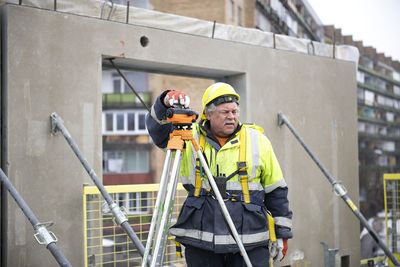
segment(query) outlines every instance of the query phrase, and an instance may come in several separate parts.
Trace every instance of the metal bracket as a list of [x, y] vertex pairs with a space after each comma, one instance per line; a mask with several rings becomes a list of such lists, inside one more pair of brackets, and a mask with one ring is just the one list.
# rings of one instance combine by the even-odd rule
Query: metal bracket
[[53, 112], [50, 117], [51, 121], [51, 133], [55, 135], [58, 131], [59, 130], [58, 127], [58, 123], [63, 123], [63, 122], [59, 116], [54, 112]]
[[47, 227], [49, 227], [53, 225], [53, 222], [47, 222], [43, 223], [40, 223], [36, 225], [35, 224], [34, 230], [35, 228], [35, 232], [34, 236], [38, 243], [47, 247], [50, 243], [57, 242], [58, 240], [54, 233], [50, 231], [47, 230]]
[[115, 203], [114, 203], [110, 205], [110, 208], [113, 214], [113, 222], [118, 225], [120, 225], [128, 220], [126, 216], [127, 213], [125, 207], [120, 207]]
[[337, 182], [333, 184], [333, 189], [336, 196], [340, 196], [341, 197], [347, 194], [347, 189], [339, 182]]
[[282, 112], [278, 112], [278, 126], [280, 127], [285, 123], [284, 116]]
[[106, 4], [109, 8], [110, 6], [110, 10], [107, 20], [111, 20], [110, 19], [112, 16], [114, 12], [116, 7], [114, 5], [113, 0], [107, 0], [102, 4], [100, 18], [103, 19], [104, 19], [104, 11]]
[[312, 51], [312, 55], [315, 55], [315, 47], [313, 41], [310, 41], [307, 45], [308, 54], [311, 54], [310, 51], [310, 47], [312, 48], [311, 52]]
[[324, 249], [324, 257], [325, 267], [335, 267], [335, 255], [338, 253], [339, 249], [330, 249], [328, 248], [328, 244], [325, 242], [321, 242], [322, 245]]

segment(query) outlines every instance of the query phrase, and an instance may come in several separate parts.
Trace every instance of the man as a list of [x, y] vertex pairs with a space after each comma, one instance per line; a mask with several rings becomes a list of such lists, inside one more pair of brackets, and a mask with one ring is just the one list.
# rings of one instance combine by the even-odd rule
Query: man
[[[202, 99], [203, 109], [200, 122], [192, 125], [194, 137], [198, 140], [210, 170], [216, 181], [221, 194], [253, 266], [269, 266], [269, 253], [268, 244], [271, 248], [271, 257], [275, 260], [283, 260], [287, 249], [287, 239], [292, 238], [291, 225], [292, 213], [289, 209], [287, 195], [288, 189], [269, 140], [262, 134], [263, 130], [255, 125], [241, 124], [238, 119], [240, 97], [229, 84], [219, 82], [212, 85], [205, 91]], [[177, 241], [184, 245], [186, 261], [189, 267], [221, 266], [246, 266], [238, 247], [221, 212], [217, 201], [195, 152], [191, 145], [186, 145], [181, 161], [180, 174], [183, 185], [188, 192], [188, 196], [182, 208], [176, 224], [170, 228], [170, 233], [175, 236]], [[157, 99], [146, 119], [147, 128], [155, 144], [161, 148], [165, 148], [168, 142], [169, 134], [172, 130], [172, 125], [165, 122], [166, 109], [176, 104], [183, 106], [189, 106], [189, 98], [181, 91], [165, 91]], [[275, 225], [268, 221], [267, 211], [274, 217]], [[274, 231], [278, 240], [272, 244], [267, 241], [275, 239]]]

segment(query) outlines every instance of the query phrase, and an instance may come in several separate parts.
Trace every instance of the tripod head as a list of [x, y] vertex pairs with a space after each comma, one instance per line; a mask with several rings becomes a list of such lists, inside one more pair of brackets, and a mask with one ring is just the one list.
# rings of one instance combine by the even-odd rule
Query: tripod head
[[166, 119], [167, 121], [172, 123], [173, 125], [174, 130], [191, 130], [191, 127], [192, 123], [195, 123], [198, 117], [198, 113], [195, 111], [190, 109], [184, 108], [175, 108], [173, 107], [166, 110]]

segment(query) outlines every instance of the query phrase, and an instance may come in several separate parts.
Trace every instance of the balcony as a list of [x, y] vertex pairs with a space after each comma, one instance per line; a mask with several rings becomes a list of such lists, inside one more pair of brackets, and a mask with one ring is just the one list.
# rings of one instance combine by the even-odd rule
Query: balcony
[[390, 77], [384, 74], [378, 72], [374, 70], [360, 64], [358, 67], [360, 71], [361, 71], [365, 72], [374, 76], [382, 79], [398, 86], [400, 86], [400, 81], [397, 81]]
[[359, 167], [359, 171], [362, 172], [379, 171], [381, 172], [394, 173], [400, 172], [400, 165], [385, 166], [375, 165], [360, 165]]
[[[108, 94], [102, 94], [102, 97], [103, 109], [116, 109], [137, 108], [145, 108], [137, 96], [133, 94], [124, 94], [110, 93]], [[141, 92], [143, 93], [139, 93], [139, 94], [148, 107], [152, 104], [151, 96], [152, 96], [151, 92]]]
[[357, 85], [362, 88], [367, 89], [371, 91], [385, 96], [399, 100], [400, 100], [400, 95], [398, 95], [394, 93], [387, 91], [377, 87], [377, 86], [365, 83], [362, 83], [358, 82]]
[[400, 113], [400, 107], [399, 109], [392, 107], [387, 106], [376, 103], [378, 102], [373, 102], [373, 105], [369, 105], [365, 104], [365, 100], [358, 98], [358, 105], [360, 106], [372, 108], [381, 110], [385, 111], [389, 111], [395, 113]]
[[363, 116], [358, 116], [358, 121], [360, 121], [372, 123], [388, 126], [395, 127], [400, 127], [400, 122], [396, 122], [394, 121], [392, 122], [385, 120], [374, 118]]
[[363, 132], [358, 132], [359, 140], [360, 138], [373, 139], [389, 140], [392, 141], [400, 141], [400, 136], [392, 136], [376, 134], [371, 134]]

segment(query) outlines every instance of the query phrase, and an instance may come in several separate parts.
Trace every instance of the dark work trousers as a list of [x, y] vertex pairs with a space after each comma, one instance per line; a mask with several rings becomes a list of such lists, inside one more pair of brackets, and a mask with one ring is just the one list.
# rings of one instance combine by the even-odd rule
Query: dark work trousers
[[[218, 254], [211, 251], [201, 249], [191, 246], [185, 246], [185, 256], [186, 262], [188, 267], [245, 267], [247, 266], [243, 258], [239, 252], [234, 254], [230, 253], [224, 254]], [[253, 266], [256, 267], [269, 267], [269, 252], [267, 247], [258, 247], [251, 250], [247, 251], [247, 253]]]

